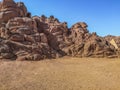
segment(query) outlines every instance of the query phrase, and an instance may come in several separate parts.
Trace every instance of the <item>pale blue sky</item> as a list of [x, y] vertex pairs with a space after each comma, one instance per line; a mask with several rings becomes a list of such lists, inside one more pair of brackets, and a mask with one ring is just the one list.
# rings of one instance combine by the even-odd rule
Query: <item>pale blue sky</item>
[[14, 0], [17, 1], [23, 1], [27, 7], [29, 9], [27, 10], [33, 14], [31, 15], [37, 15], [39, 16], [43, 14], [47, 16], [53, 15], [59, 19], [61, 21], [67, 21], [69, 26], [69, 27], [77, 22], [85, 22], [87, 23], [89, 27], [88, 28], [90, 32], [96, 32], [99, 34], [97, 35], [102, 35], [102, 36], [110, 34], [115, 35], [119, 35], [120, 37], [120, 0]]

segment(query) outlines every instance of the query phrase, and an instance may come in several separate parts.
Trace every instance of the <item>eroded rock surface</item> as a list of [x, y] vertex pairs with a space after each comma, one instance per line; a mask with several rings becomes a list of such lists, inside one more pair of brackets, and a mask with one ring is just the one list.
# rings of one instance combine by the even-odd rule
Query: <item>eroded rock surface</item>
[[120, 47], [120, 36], [115, 36], [110, 35], [103, 37], [108, 41], [110, 42], [112, 39], [114, 40], [118, 47], [119, 49]]
[[116, 50], [114, 46], [110, 44], [108, 40], [104, 38], [99, 36], [95, 33], [90, 33], [87, 29], [88, 25], [84, 22], [79, 22], [75, 24], [70, 28], [69, 29], [66, 22], [61, 22], [56, 18], [53, 16], [47, 17], [43, 15], [41, 17], [37, 16], [35, 16], [31, 17], [31, 15], [27, 10], [23, 2], [17, 2], [17, 3], [12, 0], [3, 0], [0, 4], [0, 57], [1, 59], [20, 60], [40, 60], [48, 58], [57, 58], [62, 57], [68, 55], [68, 56], [85, 57], [117, 57]]

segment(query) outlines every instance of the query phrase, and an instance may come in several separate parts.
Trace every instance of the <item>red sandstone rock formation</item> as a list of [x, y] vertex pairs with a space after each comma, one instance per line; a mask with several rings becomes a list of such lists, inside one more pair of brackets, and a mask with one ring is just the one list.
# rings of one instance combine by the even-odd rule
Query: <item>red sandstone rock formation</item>
[[47, 58], [57, 58], [62, 57], [66, 55], [70, 56], [87, 57], [117, 57], [116, 51], [114, 47], [105, 39], [104, 38], [99, 36], [95, 33], [90, 34], [86, 27], [88, 27], [86, 23], [82, 22], [77, 23], [70, 28], [67, 27], [67, 23], [65, 22], [61, 23], [58, 19], [53, 16], [51, 16], [48, 18], [43, 15], [40, 17], [37, 16], [31, 17], [30, 13], [27, 12], [27, 8], [25, 7], [24, 3], [20, 2], [17, 3], [12, 0], [3, 0], [0, 4], [0, 57], [1, 59], [20, 60], [39, 60]]

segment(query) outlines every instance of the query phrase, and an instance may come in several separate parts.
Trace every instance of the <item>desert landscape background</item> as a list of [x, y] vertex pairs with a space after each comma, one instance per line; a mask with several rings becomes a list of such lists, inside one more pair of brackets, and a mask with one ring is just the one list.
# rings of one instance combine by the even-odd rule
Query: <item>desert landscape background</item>
[[[32, 60], [37, 61], [35, 60], [53, 59], [62, 57], [66, 56], [83, 57], [87, 57], [102, 58], [106, 57], [107, 58], [119, 58], [120, 54], [119, 50], [120, 46], [120, 44], [119, 46], [120, 41], [118, 36], [109, 36], [111, 35], [104, 37], [100, 36], [95, 32], [89, 32], [87, 23], [83, 22], [78, 22], [69, 27], [67, 22], [60, 22], [60, 20], [52, 15], [48, 17], [44, 15], [38, 16], [34, 16], [29, 12], [28, 12], [27, 8], [24, 3], [25, 2], [16, 2], [13, 0], [2, 0], [0, 3], [0, 59], [19, 60], [23, 61], [25, 60], [27, 61]], [[112, 44], [111, 42], [112, 39]]]
[[120, 60], [118, 59], [112, 59], [100, 58], [102, 59], [94, 58], [81, 58], [65, 57], [63, 58], [50, 60], [38, 61], [13, 61], [0, 61], [0, 90], [120, 90]]
[[52, 15], [48, 17], [44, 15], [38, 16], [33, 16], [27, 9], [27, 8], [23, 2], [16, 2], [13, 0], [2, 0], [0, 3], [0, 90], [120, 90], [120, 36], [114, 36], [110, 35], [106, 36], [100, 36], [95, 32], [89, 32], [87, 23], [83, 22], [78, 22], [69, 27], [67, 22], [60, 22], [58, 18], [57, 18]]

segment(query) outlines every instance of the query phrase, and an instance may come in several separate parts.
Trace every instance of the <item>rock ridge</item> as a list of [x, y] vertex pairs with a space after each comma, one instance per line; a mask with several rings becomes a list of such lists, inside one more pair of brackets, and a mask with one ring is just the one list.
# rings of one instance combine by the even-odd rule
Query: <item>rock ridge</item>
[[40, 16], [31, 16], [23, 2], [14, 2], [14, 0], [3, 0], [0, 4], [0, 58], [2, 59], [17, 60], [41, 60], [46, 59], [59, 58], [65, 56], [84, 57], [94, 57], [98, 58], [99, 57], [103, 58], [106, 57], [110, 58], [113, 57], [113, 58], [118, 57], [117, 51], [115, 47], [109, 42], [109, 40], [103, 37], [98, 36], [95, 32], [91, 33], [87, 30], [88, 25], [84, 22], [79, 22], [75, 24], [70, 28], [68, 28], [67, 23], [68, 22], [61, 22], [56, 18], [53, 16], [47, 17], [44, 15]]

